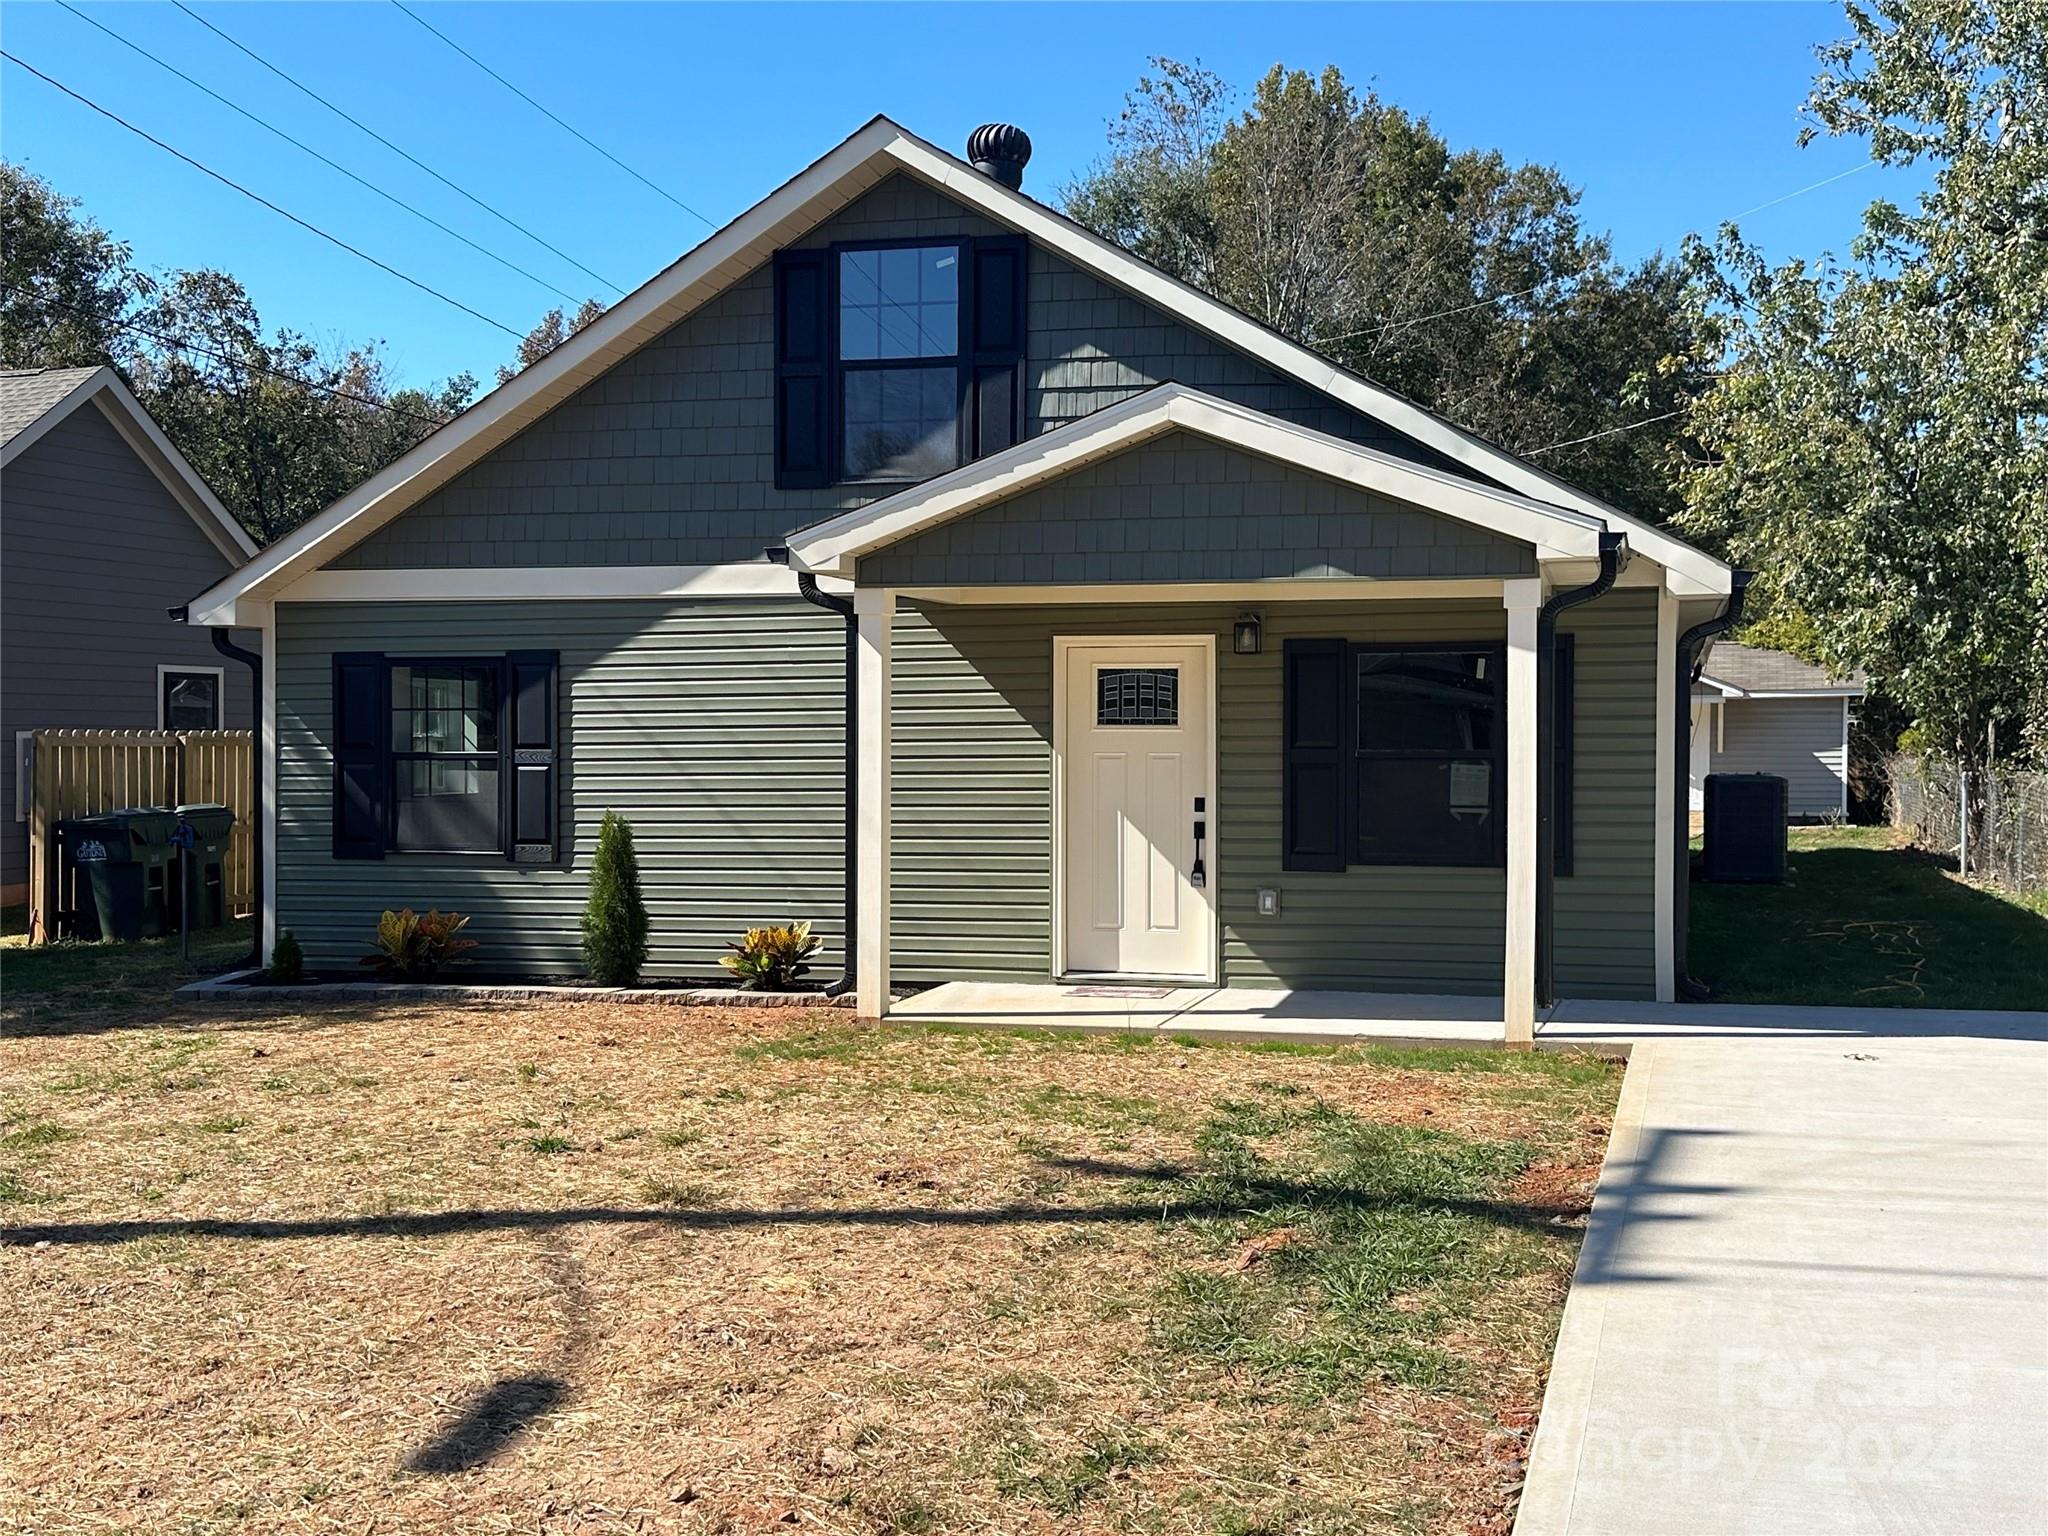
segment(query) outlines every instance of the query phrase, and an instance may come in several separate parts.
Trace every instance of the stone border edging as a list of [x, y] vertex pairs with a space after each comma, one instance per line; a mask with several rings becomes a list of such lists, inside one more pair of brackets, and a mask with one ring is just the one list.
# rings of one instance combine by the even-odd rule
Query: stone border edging
[[596, 1002], [644, 1006], [851, 1009], [855, 1003], [851, 994], [831, 998], [819, 993], [762, 993], [716, 988], [589, 987], [545, 984], [368, 982], [247, 985], [247, 978], [260, 974], [251, 968], [192, 982], [178, 988], [174, 995], [179, 1001], [290, 1002], [402, 1001], [459, 1003], [513, 1001]]

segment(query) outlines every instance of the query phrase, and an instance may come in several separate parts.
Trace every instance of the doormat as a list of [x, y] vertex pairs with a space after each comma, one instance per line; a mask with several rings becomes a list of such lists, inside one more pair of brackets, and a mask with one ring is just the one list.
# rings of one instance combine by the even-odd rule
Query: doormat
[[1169, 997], [1174, 989], [1170, 987], [1124, 987], [1100, 985], [1085, 985], [1068, 988], [1066, 992], [1067, 996], [1084, 997], [1146, 999], [1163, 999]]

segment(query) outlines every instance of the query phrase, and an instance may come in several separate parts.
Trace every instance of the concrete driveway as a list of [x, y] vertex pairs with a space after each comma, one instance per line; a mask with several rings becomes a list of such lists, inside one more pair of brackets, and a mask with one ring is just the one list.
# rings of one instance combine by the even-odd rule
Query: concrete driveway
[[[1862, 1012], [1851, 1028], [1815, 1035], [1638, 1032], [1532, 1455], [1516, 1533], [2048, 1533], [2048, 1031], [2040, 1015], [1951, 1015], [1938, 1029]], [[1839, 1027], [1846, 1010], [1821, 1011]]]

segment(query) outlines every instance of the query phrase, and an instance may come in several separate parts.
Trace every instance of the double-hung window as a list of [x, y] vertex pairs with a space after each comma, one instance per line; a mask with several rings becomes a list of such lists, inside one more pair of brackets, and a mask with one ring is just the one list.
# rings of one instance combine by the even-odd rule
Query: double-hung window
[[845, 480], [921, 480], [959, 466], [961, 413], [960, 320], [962, 247], [957, 243], [840, 250], [837, 270], [841, 477]]
[[515, 652], [483, 657], [402, 656], [352, 651], [333, 656], [333, 854], [340, 859], [382, 859], [388, 854], [496, 854], [522, 864], [555, 860], [559, 792], [557, 770], [557, 656], [551, 652]]
[[[1309, 638], [1287, 641], [1284, 661], [1283, 864], [1287, 869], [1334, 871], [1372, 865], [1498, 867], [1505, 865], [1506, 672], [1504, 647], [1485, 642], [1387, 645]], [[1556, 872], [1572, 871], [1572, 818], [1574, 649], [1570, 636], [1560, 636], [1555, 661], [1555, 709], [1549, 729], [1555, 787], [1553, 827]]]
[[924, 480], [1015, 444], [1021, 435], [1029, 247], [1021, 237], [1002, 235], [854, 244], [778, 251], [774, 265], [776, 484], [783, 489], [811, 489], [839, 485], [882, 487]]
[[400, 662], [390, 668], [393, 848], [398, 851], [496, 851], [500, 846], [499, 661]]
[[1351, 654], [1354, 716], [1352, 786], [1353, 864], [1498, 866], [1504, 862], [1505, 654], [1500, 647], [1356, 647]]

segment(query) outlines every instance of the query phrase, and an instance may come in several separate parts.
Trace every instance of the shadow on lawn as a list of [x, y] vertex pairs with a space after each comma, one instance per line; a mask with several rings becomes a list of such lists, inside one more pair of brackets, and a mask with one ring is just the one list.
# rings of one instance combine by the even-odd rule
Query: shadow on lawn
[[[482, 1209], [303, 1219], [157, 1219], [14, 1225], [0, 1232], [0, 1246], [53, 1245], [116, 1245], [153, 1238], [213, 1238], [262, 1241], [344, 1237], [427, 1237], [508, 1230], [548, 1233], [583, 1225], [612, 1224], [713, 1232], [773, 1226], [980, 1227], [1027, 1225], [1146, 1223], [1224, 1216], [1251, 1216], [1300, 1205], [1326, 1210], [1430, 1209], [1551, 1236], [1563, 1236], [1554, 1210], [1532, 1204], [1416, 1193], [1383, 1197], [1290, 1180], [1252, 1178], [1233, 1182], [1231, 1197], [1149, 1200], [1065, 1207], [1032, 1205], [953, 1208], [909, 1207], [844, 1207], [757, 1209], [656, 1209], [619, 1206]], [[1182, 1181], [1187, 1172], [1171, 1165], [1127, 1165], [1092, 1159], [1042, 1159], [1048, 1167], [1106, 1177], [1164, 1183]], [[1688, 1186], [1683, 1194], [1724, 1194], [1718, 1187]]]
[[431, 1442], [417, 1450], [403, 1463], [407, 1471], [446, 1474], [470, 1470], [489, 1461], [523, 1435], [531, 1424], [561, 1404], [568, 1395], [568, 1384], [558, 1376], [531, 1374], [497, 1380], [479, 1394], [456, 1420]]
[[2048, 918], [2020, 902], [1957, 880], [1941, 860], [1909, 848], [1795, 847], [1790, 851], [1787, 880], [1781, 885], [1718, 885], [1698, 881], [1691, 887], [1689, 951], [1693, 972], [1714, 986], [1716, 1001], [1951, 1009], [2048, 1010]]

